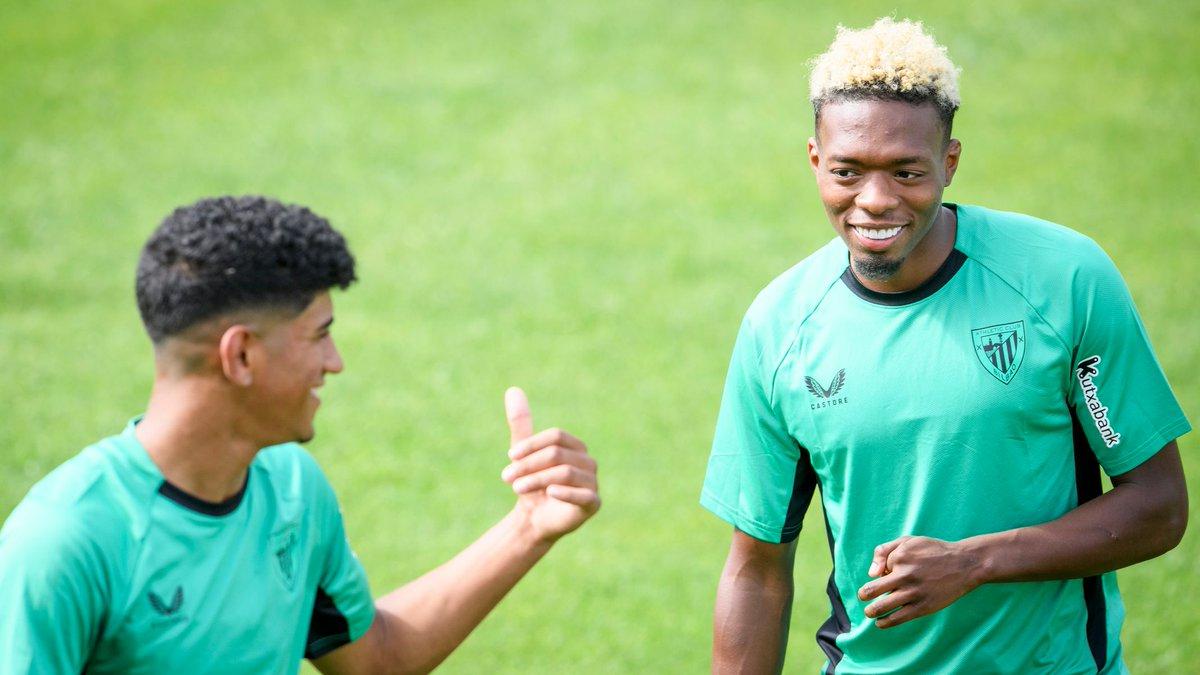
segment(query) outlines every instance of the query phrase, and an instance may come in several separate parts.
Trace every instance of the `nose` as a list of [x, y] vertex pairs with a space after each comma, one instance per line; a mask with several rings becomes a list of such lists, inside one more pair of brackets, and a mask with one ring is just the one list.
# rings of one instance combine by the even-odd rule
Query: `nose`
[[855, 205], [861, 209], [875, 215], [882, 215], [899, 206], [899, 199], [892, 190], [892, 186], [888, 176], [877, 173], [867, 175], [864, 185], [855, 198]]
[[331, 339], [329, 343], [330, 345], [325, 361], [324, 368], [325, 372], [335, 374], [342, 372], [344, 368], [344, 363], [338, 349]]

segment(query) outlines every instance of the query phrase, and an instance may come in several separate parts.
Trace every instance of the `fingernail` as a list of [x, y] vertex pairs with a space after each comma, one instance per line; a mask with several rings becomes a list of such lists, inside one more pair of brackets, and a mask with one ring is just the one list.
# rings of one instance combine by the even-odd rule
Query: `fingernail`
[[507, 454], [510, 459], [515, 459], [518, 453], [518, 447], [514, 446], [509, 450]]
[[525, 480], [518, 480], [513, 483], [513, 487], [514, 491], [520, 493], [524, 492], [526, 487], [529, 485], [529, 481]]
[[515, 469], [511, 464], [504, 469], [502, 471], [500, 475], [502, 479], [507, 482], [515, 471]]
[[872, 563], [870, 567], [868, 572], [869, 576], [873, 576], [877, 575], [878, 571], [878, 563]]

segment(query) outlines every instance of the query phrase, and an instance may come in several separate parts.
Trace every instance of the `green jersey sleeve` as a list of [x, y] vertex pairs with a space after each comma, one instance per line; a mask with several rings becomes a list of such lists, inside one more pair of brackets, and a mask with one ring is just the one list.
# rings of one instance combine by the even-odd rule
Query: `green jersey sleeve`
[[701, 505], [743, 532], [763, 541], [779, 543], [793, 540], [798, 534], [804, 513], [811, 498], [813, 485], [808, 460], [802, 460], [803, 450], [789, 433], [782, 414], [771, 401], [770, 388], [774, 364], [765, 363], [752, 322], [748, 318], [742, 323], [734, 348], [723, 393], [714, 439], [701, 496]]
[[75, 674], [82, 672], [99, 635], [107, 602], [102, 584], [105, 575], [84, 524], [70, 515], [29, 503], [17, 507], [0, 533], [0, 632], [0, 673]]
[[367, 632], [374, 618], [375, 607], [364, 569], [351, 548], [346, 535], [342, 516], [332, 489], [321, 474], [322, 499], [320, 499], [323, 543], [326, 554], [321, 571], [305, 653], [305, 658], [314, 659], [357, 639]]
[[1125, 473], [1150, 458], [1170, 441], [1188, 432], [1191, 428], [1174, 396], [1156, 357], [1127, 287], [1112, 261], [1097, 246], [1093, 255], [1088, 256], [1077, 272], [1074, 294], [1075, 310], [1074, 359], [1069, 398], [1081, 427], [1100, 464], [1109, 476]]

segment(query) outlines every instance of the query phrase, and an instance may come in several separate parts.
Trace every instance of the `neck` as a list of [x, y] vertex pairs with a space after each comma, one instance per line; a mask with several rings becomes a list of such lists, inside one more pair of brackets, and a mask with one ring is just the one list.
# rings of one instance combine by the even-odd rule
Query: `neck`
[[945, 206], [941, 206], [930, 229], [901, 265], [894, 275], [886, 279], [868, 279], [855, 274], [861, 284], [870, 290], [882, 293], [901, 293], [918, 288], [932, 277], [951, 254], [955, 246], [957, 227], [957, 216], [955, 211]]
[[156, 379], [145, 416], [135, 429], [135, 435], [166, 479], [184, 492], [208, 502], [221, 502], [237, 494], [243, 487], [249, 465], [261, 446], [238, 432], [234, 406], [219, 384], [204, 377], [171, 377], [160, 374]]

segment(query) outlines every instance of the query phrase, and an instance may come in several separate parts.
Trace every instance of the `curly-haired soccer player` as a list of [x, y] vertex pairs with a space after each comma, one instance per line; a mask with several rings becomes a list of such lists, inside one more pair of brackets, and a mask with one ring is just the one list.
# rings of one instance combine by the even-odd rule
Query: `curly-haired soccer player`
[[[1191, 430], [1160, 369], [1124, 282], [1100, 246], [1074, 231], [1032, 217], [942, 201], [962, 153], [950, 127], [959, 101], [956, 67], [918, 23], [882, 19], [864, 31], [843, 30], [815, 64], [810, 83], [816, 130], [807, 147], [820, 196], [838, 237], [769, 284], [749, 308], [735, 342], [701, 503], [736, 527], [718, 591], [714, 632], [714, 671], [765, 673], [781, 669], [788, 633], [796, 536], [814, 491], [820, 491], [833, 565], [827, 588], [832, 613], [816, 633], [829, 673], [1125, 673], [1119, 636], [1124, 611], [1113, 570], [1162, 554], [1180, 542], [1188, 514], [1184, 479], [1175, 439]], [[1112, 478], [1113, 490], [1102, 494], [1100, 467]]]
[[578, 527], [599, 508], [595, 464], [583, 443], [558, 429], [532, 434], [528, 404], [519, 388], [506, 393], [513, 461], [502, 474], [520, 496], [512, 512], [450, 562], [374, 601], [362, 568], [349, 547], [335, 495], [313, 458], [296, 443], [311, 439], [320, 386], [344, 367], [331, 335], [333, 288], [345, 288], [355, 280], [355, 263], [342, 236], [308, 209], [258, 197], [202, 199], [169, 215], [144, 246], [137, 272], [137, 304], [155, 350], [155, 379], [147, 410], [121, 432], [83, 450], [34, 486], [0, 530], [0, 673], [296, 673], [303, 657], [327, 673], [427, 672], [443, 660], [560, 537]]

